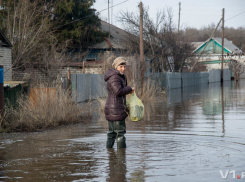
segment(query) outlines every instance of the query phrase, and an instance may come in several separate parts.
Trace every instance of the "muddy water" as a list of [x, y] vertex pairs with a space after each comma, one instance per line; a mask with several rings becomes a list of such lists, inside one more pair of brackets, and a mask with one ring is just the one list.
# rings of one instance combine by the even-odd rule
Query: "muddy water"
[[225, 82], [222, 91], [220, 83], [171, 90], [165, 99], [159, 99], [155, 102], [145, 103], [145, 117], [143, 121], [136, 123], [127, 121], [127, 149], [109, 149], [105, 149], [107, 125], [106, 121], [92, 107], [91, 112], [94, 116], [90, 122], [33, 133], [22, 133], [0, 134], [0, 181], [23, 181], [27, 182], [60, 181], [110, 181], [114, 182], [135, 181], [223, 181], [220, 170], [224, 178], [227, 170], [234, 172], [227, 174], [227, 181], [233, 181], [233, 175], [242, 175], [245, 170], [244, 166], [245, 161], [245, 80], [238, 85], [233, 82]]

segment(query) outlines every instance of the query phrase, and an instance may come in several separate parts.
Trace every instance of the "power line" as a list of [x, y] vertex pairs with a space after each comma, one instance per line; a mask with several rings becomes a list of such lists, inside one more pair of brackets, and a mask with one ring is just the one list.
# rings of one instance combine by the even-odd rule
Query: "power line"
[[[226, 32], [226, 37], [229, 36], [234, 35], [240, 33], [245, 33], [245, 28], [244, 30], [240, 30], [234, 33], [230, 34], [227, 34]], [[186, 38], [199, 33], [202, 31], [204, 31], [210, 28], [206, 28], [206, 29], [201, 30], [197, 30], [199, 31], [195, 33], [190, 35], [186, 36]]]
[[227, 21], [242, 14], [245, 13], [245, 11], [243, 11], [243, 12], [232, 17], [224, 21]]
[[195, 35], [203, 31], [210, 29], [210, 27], [208, 27], [201, 30], [198, 30], [196, 33], [192, 34], [191, 34], [185, 37], [187, 38], [191, 36]]
[[[193, 11], [191, 12], [195, 11], [199, 11], [197, 12], [202, 11], [208, 12], [206, 11], [212, 11], [213, 12], [218, 10], [193, 10], [192, 8], [188, 9], [186, 8], [183, 10]], [[228, 9], [230, 10], [225, 10], [229, 12], [232, 11], [240, 11], [245, 9], [235, 9], [237, 10], [233, 9]]]
[[[72, 23], [85, 19], [89, 17], [93, 16], [93, 14], [88, 16], [72, 21], [67, 23], [60, 26], [53, 28], [56, 29], [57, 29], [64, 26], [69, 24]], [[98, 11], [98, 13], [109, 9], [110, 8], [117, 6], [126, 2], [130, 0], [126, 0], [122, 2], [108, 8], [104, 9], [100, 11]]]
[[[202, 31], [209, 29], [210, 28], [206, 28], [202, 30], [197, 30], [199, 31], [195, 33], [190, 35], [186, 36], [186, 38], [199, 33]], [[236, 15], [224, 21], [227, 21], [240, 15], [244, 13], [245, 13], [245, 11], [243, 11], [243, 12]]]
[[[54, 28], [54, 29], [62, 27], [71, 23], [73, 23], [87, 18], [91, 16], [92, 16], [94, 15], [90, 15], [76, 20], [75, 20], [62, 25]], [[210, 28], [204, 28], [206, 29], [198, 30], [199, 31], [195, 33], [190, 35], [186, 36], [186, 38], [197, 34], [201, 32], [202, 31], [204, 31]], [[236, 17], [244, 13], [245, 13], [245, 11], [243, 11], [243, 12], [236, 15], [224, 21], [227, 21]], [[110, 8], [117, 6], [126, 2], [130, 0], [126, 0], [113, 6], [109, 7]], [[108, 10], [108, 8], [105, 8], [105, 9], [98, 11], [99, 12], [97, 13], [102, 12], [106, 10]]]
[[[230, 34], [228, 34], [228, 36], [229, 36], [240, 33], [245, 33], [245, 29], [243, 30], [238, 30], [237, 32]], [[227, 36], [227, 34], [225, 35]]]
[[[203, 16], [208, 17], [213, 16], [218, 14], [214, 14], [204, 15], [199, 15], [187, 14], [183, 14], [181, 15], [192, 16], [199, 17]], [[177, 16], [177, 15], [176, 14], [176, 16]]]
[[[186, 4], [182, 5], [185, 6], [189, 6], [187, 7], [191, 6], [202, 7], [210, 7], [217, 6], [221, 7], [221, 5], [200, 5]], [[229, 4], [226, 5], [222, 4], [222, 6], [227, 6], [231, 7], [229, 6], [238, 7], [239, 6], [240, 8], [240, 5], [227, 5]]]

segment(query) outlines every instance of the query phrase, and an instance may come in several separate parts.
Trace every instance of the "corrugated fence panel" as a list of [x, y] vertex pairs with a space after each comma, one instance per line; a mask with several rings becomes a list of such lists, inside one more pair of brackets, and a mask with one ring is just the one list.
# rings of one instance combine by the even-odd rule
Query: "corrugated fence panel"
[[167, 88], [169, 89], [180, 88], [181, 86], [181, 73], [171, 73], [167, 72], [166, 74], [167, 84]]
[[181, 75], [182, 81], [182, 87], [197, 85], [197, 83], [198, 73], [182, 73], [182, 77]]
[[229, 69], [223, 69], [223, 79], [224, 81], [228, 81], [231, 80], [231, 73]]
[[202, 84], [208, 84], [209, 78], [209, 73], [207, 72], [201, 72], [200, 74], [199, 72], [201, 79], [200, 77], [199, 83]]
[[99, 94], [100, 97], [107, 97], [106, 81], [105, 83], [104, 79], [104, 74], [100, 74], [100, 80], [101, 88], [101, 92]]
[[90, 99], [95, 99], [99, 97], [106, 97], [107, 93], [106, 88], [106, 83], [104, 80], [104, 75], [100, 74], [73, 74], [71, 75], [72, 89], [72, 96], [73, 102], [83, 102]]
[[[200, 84], [206, 84], [214, 82], [221, 82], [221, 70], [212, 70], [208, 72], [194, 73], [174, 73], [170, 72], [162, 73], [158, 73], [152, 74], [151, 78], [147, 78], [145, 83], [147, 87], [154, 87], [157, 85], [163, 88], [173, 89], [178, 88], [192, 86]], [[82, 102], [91, 99], [96, 99], [99, 97], [107, 97], [106, 83], [104, 80], [104, 74], [75, 74], [71, 75], [72, 89], [72, 95], [73, 101]], [[224, 80], [230, 80], [230, 69], [224, 69]]]
[[201, 84], [207, 84], [209, 80], [209, 74], [208, 72], [194, 73], [174, 73], [168, 72], [166, 73], [157, 73], [153, 75], [151, 79], [148, 78], [147, 81], [147, 86], [155, 86], [156, 84], [162, 87], [170, 89], [178, 88], [183, 87], [196, 85]]
[[160, 87], [162, 88], [167, 86], [166, 73], [159, 73], [159, 82], [158, 82]]
[[210, 83], [215, 82], [220, 82], [221, 80], [221, 70], [219, 69], [217, 70], [210, 70], [209, 73], [209, 81]]
[[72, 98], [73, 102], [77, 102], [77, 75], [76, 74], [72, 74], [71, 76], [71, 80], [72, 92]]
[[77, 102], [82, 102], [90, 99], [91, 97], [91, 74], [77, 74]]
[[182, 89], [180, 88], [176, 88], [178, 89], [167, 90], [167, 99], [168, 103], [174, 104], [179, 103], [183, 102], [182, 101]]
[[98, 75], [92, 74], [91, 77], [91, 99], [94, 99], [98, 97], [99, 87], [100, 87], [98, 77]]
[[166, 87], [167, 86], [166, 79], [166, 73], [156, 73], [152, 75], [151, 78], [147, 78], [146, 81], [147, 79], [147, 87], [155, 87], [157, 85], [161, 87], [162, 89], [162, 87]]
[[203, 75], [200, 73], [196, 73], [197, 77], [196, 75], [196, 85], [202, 84]]
[[106, 90], [106, 82], [104, 80], [104, 75], [100, 74], [92, 74], [91, 77], [91, 99], [95, 99], [99, 97], [105, 97], [107, 93]]

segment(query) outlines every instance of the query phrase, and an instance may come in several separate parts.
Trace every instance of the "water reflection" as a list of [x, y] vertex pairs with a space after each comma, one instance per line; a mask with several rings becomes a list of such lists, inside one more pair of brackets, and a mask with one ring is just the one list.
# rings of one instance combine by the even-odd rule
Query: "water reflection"
[[[223, 82], [223, 89], [220, 83], [215, 83], [170, 90], [166, 99], [159, 99], [155, 102], [145, 103], [145, 119], [137, 123], [127, 120], [127, 148], [118, 150], [116, 148], [107, 150], [105, 147], [107, 127], [107, 121], [92, 109], [93, 119], [88, 122], [59, 128], [42, 132], [30, 133], [0, 134], [0, 180], [11, 181], [34, 181], [38, 182], [49, 181], [154, 181], [223, 181], [218, 170], [236, 170], [236, 174], [241, 174], [244, 164], [245, 124], [244, 120], [245, 114], [245, 81], [238, 85], [233, 82]], [[229, 176], [227, 180], [233, 179]]]
[[119, 149], [115, 151], [115, 149], [107, 149], [108, 155], [109, 166], [108, 167], [108, 176], [106, 180], [106, 181], [111, 182], [116, 182], [114, 181], [123, 182], [127, 181], [126, 178], [126, 174], [127, 170], [126, 165], [126, 149]]
[[[173, 105], [180, 104], [185, 107], [192, 107], [193, 105], [191, 104], [196, 103], [196, 104], [201, 103], [203, 110], [203, 111], [205, 115], [214, 117], [216, 115], [221, 115], [222, 113], [222, 99], [224, 102], [224, 107], [230, 102], [229, 91], [232, 86], [232, 82], [230, 81], [225, 81], [222, 88], [220, 82], [213, 83], [200, 85], [185, 87], [181, 89], [177, 89], [169, 90], [167, 99], [169, 104]], [[223, 87], [223, 94], [223, 98], [222, 95], [222, 89]]]
[[[0, 181], [4, 179], [5, 177], [4, 163], [5, 160], [2, 156], [5, 154], [0, 152]], [[1, 144], [0, 146], [1, 148]]]

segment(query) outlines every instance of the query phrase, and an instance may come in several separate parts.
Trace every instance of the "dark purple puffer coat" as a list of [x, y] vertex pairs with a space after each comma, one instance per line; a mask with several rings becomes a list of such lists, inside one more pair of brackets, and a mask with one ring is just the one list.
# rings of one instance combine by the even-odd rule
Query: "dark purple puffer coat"
[[132, 92], [132, 88], [128, 86], [127, 85], [127, 80], [124, 74], [122, 76], [118, 70], [112, 69], [108, 69], [105, 75], [104, 74], [104, 79], [107, 83], [108, 96], [107, 101], [105, 107], [105, 116], [108, 121], [115, 121], [124, 120], [128, 115], [126, 111], [126, 95]]

